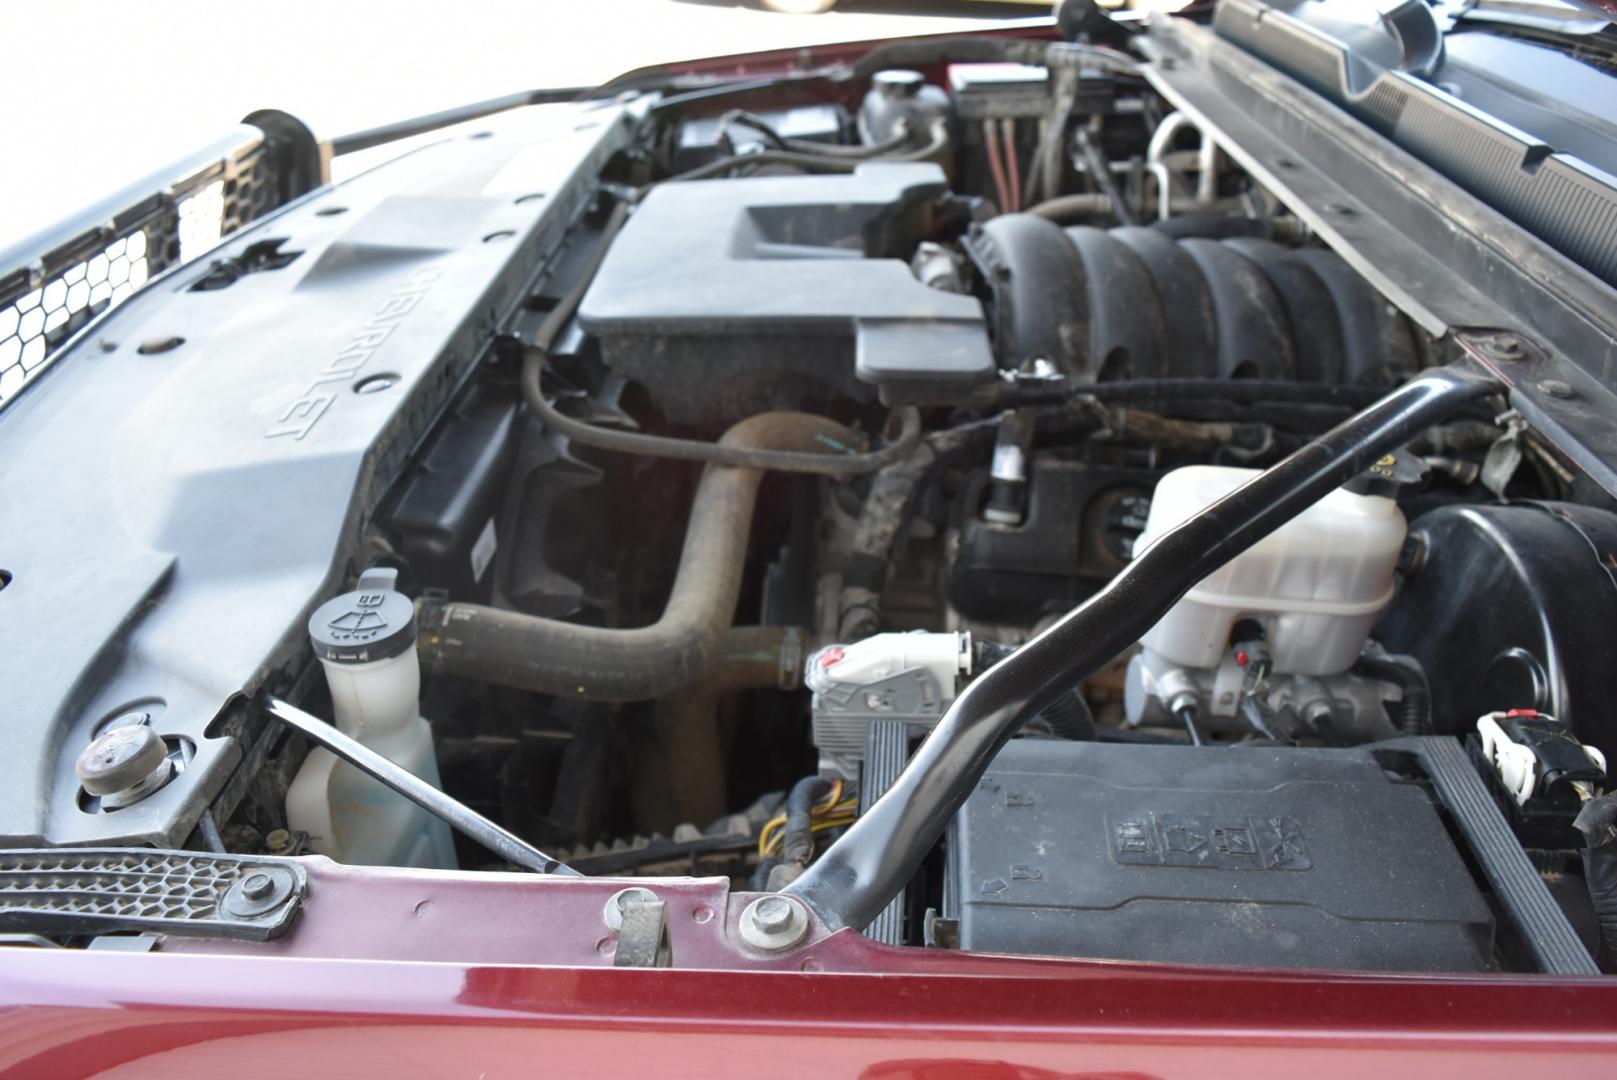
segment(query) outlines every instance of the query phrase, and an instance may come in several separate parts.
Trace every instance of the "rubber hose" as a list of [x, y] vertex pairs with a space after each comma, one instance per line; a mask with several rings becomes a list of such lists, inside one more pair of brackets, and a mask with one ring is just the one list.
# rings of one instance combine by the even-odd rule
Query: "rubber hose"
[[901, 130], [883, 142], [872, 144], [848, 145], [785, 137], [762, 117], [736, 108], [720, 116], [718, 126], [722, 138], [729, 126], [746, 127], [762, 135], [777, 149], [826, 157], [857, 159], [870, 158], [901, 149], [909, 141], [909, 134]]
[[1055, 735], [1072, 741], [1094, 741], [1097, 736], [1096, 722], [1088, 705], [1077, 689], [1070, 689], [1040, 714]]
[[786, 801], [786, 820], [782, 830], [783, 835], [781, 862], [805, 866], [811, 861], [813, 853], [813, 809], [832, 789], [831, 781], [815, 776], [798, 781], [791, 790]]
[[1095, 382], [1061, 379], [1046, 383], [1002, 384], [999, 390], [1000, 404], [1024, 405], [1053, 403], [1077, 397], [1089, 397], [1105, 403], [1210, 399], [1235, 402], [1277, 402], [1338, 405], [1357, 408], [1373, 404], [1391, 391], [1389, 387], [1354, 386], [1335, 383], [1312, 383], [1270, 379], [1218, 378], [1191, 377], [1118, 380], [1111, 382]]
[[1113, 215], [1113, 204], [1109, 195], [1097, 193], [1083, 193], [1055, 197], [1032, 205], [1023, 212], [1062, 223], [1078, 218], [1101, 214]]
[[912, 150], [885, 152], [879, 157], [856, 158], [845, 155], [775, 149], [728, 155], [669, 178], [666, 182], [695, 181], [726, 173], [731, 169], [745, 165], [780, 165], [812, 172], [851, 173], [868, 161], [893, 162], [927, 161], [948, 145], [948, 125], [940, 120], [932, 125], [926, 144]]
[[[1095, 741], [1098, 737], [1098, 730], [1091, 710], [1077, 687], [1069, 689], [1038, 715], [1058, 737], [1076, 741]], [[1014, 654], [1018, 647], [991, 640], [978, 638], [974, 643], [977, 674], [981, 673]]]
[[1369, 678], [1395, 685], [1401, 690], [1398, 727], [1406, 735], [1427, 735], [1432, 733], [1431, 714], [1431, 697], [1426, 678], [1417, 660], [1407, 656], [1390, 656], [1382, 657], [1364, 656], [1355, 665], [1355, 672]]
[[[652, 626], [629, 629], [592, 627], [484, 606], [430, 598], [418, 601], [420, 631], [417, 648], [426, 667], [436, 671], [529, 691], [613, 701], [649, 700], [698, 682], [710, 674], [735, 615], [761, 469], [709, 465], [699, 482], [671, 595], [662, 617]], [[828, 443], [845, 444], [853, 434], [827, 418], [780, 411], [753, 417], [732, 426], [718, 445], [746, 449], [784, 449], [807, 453]]]
[[[522, 390], [529, 407], [551, 429], [579, 444], [625, 453], [754, 469], [834, 476], [846, 476], [874, 472], [911, 455], [920, 437], [920, 416], [913, 406], [898, 410], [903, 427], [896, 439], [878, 450], [860, 454], [853, 448], [859, 444], [859, 436], [832, 421], [823, 420], [836, 434], [825, 433], [801, 449], [792, 450], [722, 441], [715, 443], [601, 428], [563, 415], [544, 398], [541, 382], [544, 354], [536, 350], [528, 352], [522, 375]], [[794, 413], [763, 414], [805, 416]]]
[[708, 823], [722, 815], [729, 806], [724, 753], [718, 720], [719, 701], [727, 694], [743, 690], [795, 688], [801, 675], [804, 632], [796, 628], [772, 626], [737, 626], [725, 632], [718, 653], [699, 684], [665, 697], [657, 703], [656, 718], [661, 755], [669, 777], [676, 822]]

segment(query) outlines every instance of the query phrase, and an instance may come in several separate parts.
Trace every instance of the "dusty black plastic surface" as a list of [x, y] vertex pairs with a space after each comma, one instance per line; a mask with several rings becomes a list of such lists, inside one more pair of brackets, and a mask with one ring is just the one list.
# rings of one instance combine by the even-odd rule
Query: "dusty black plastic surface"
[[961, 812], [951, 833], [949, 871], [957, 889], [960, 947], [970, 950], [1233, 965], [1417, 971], [1478, 971], [1489, 967], [1493, 919], [1423, 790], [1388, 779], [1367, 751], [1284, 748], [1197, 748], [1017, 740], [1007, 743]]
[[966, 247], [993, 292], [993, 318], [999, 362], [1008, 369], [1042, 357], [1069, 374], [1104, 379], [1164, 377], [1251, 377], [1365, 385], [1408, 374], [1420, 365], [1410, 322], [1382, 302], [1368, 283], [1335, 253], [1321, 249], [1294, 249], [1253, 235], [1214, 239], [1137, 225], [1106, 230], [1085, 226], [1064, 229], [1031, 213], [994, 218], [971, 232]]
[[457, 598], [485, 602], [490, 595], [491, 573], [501, 531], [500, 508], [509, 482], [525, 415], [515, 397], [506, 390], [476, 383], [455, 406], [399, 486], [399, 494], [382, 516], [415, 584], [442, 589]]
[[848, 175], [769, 177], [664, 184], [651, 192], [624, 228], [579, 308], [580, 325], [602, 342], [603, 358], [612, 369], [647, 386], [663, 412], [676, 419], [709, 420], [783, 407], [792, 408], [827, 391], [869, 399], [877, 387], [888, 402], [955, 401], [960, 388], [993, 377], [994, 367], [981, 307], [974, 298], [924, 287], [904, 262], [928, 231], [931, 204], [947, 187], [940, 167], [923, 163], [871, 163]]
[[963, 502], [972, 514], [961, 523], [959, 551], [949, 568], [949, 598], [955, 609], [974, 619], [1023, 626], [1052, 611], [1064, 611], [1091, 595], [1127, 563], [1145, 519], [1158, 473], [1154, 471], [1063, 460], [1047, 456], [1035, 456], [1024, 520], [1014, 525], [987, 523], [976, 513], [987, 478], [986, 472], [973, 477]]

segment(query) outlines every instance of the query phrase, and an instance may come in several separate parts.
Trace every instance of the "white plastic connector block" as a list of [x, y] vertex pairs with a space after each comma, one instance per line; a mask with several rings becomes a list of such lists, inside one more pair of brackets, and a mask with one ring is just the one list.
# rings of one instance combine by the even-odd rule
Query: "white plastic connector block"
[[[1484, 758], [1493, 765], [1503, 785], [1518, 805], [1525, 805], [1532, 797], [1536, 788], [1536, 756], [1532, 748], [1515, 742], [1502, 728], [1497, 720], [1509, 714], [1496, 711], [1479, 718], [1476, 725], [1482, 743]], [[1608, 769], [1605, 755], [1595, 747], [1584, 745], [1582, 749], [1591, 762], [1603, 772]], [[1554, 719], [1540, 713], [1538, 719]]]
[[919, 631], [910, 633], [881, 633], [851, 644], [827, 646], [812, 654], [805, 667], [804, 683], [816, 693], [823, 693], [839, 685], [869, 685], [911, 668], [925, 667], [949, 700], [955, 695], [958, 676], [971, 674], [972, 648], [970, 634], [962, 632], [935, 633]]

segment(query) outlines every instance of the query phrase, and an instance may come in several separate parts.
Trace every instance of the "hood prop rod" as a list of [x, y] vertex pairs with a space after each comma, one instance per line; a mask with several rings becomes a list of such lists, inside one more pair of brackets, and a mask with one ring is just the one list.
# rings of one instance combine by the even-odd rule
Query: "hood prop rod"
[[342, 732], [336, 726], [271, 695], [264, 700], [264, 710], [271, 717], [296, 730], [342, 759], [443, 820], [454, 829], [510, 862], [541, 874], [583, 876], [578, 872], [534, 847], [409, 771]]

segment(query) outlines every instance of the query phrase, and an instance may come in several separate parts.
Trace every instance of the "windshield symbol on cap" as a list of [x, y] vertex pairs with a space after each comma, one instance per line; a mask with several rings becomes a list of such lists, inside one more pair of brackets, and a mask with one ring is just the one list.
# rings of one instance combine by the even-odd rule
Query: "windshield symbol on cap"
[[382, 628], [387, 624], [379, 610], [388, 595], [384, 592], [360, 593], [355, 597], [355, 607], [328, 623], [330, 629], [353, 633]]

